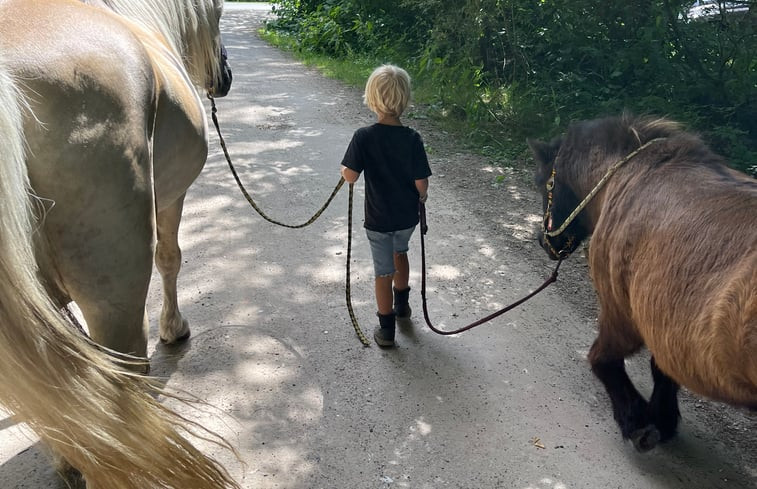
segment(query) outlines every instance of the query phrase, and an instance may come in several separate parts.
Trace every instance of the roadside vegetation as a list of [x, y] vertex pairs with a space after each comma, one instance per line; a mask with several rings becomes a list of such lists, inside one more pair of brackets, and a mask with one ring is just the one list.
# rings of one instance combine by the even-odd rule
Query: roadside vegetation
[[318, 66], [328, 75], [361, 87], [373, 67], [388, 61], [404, 67], [413, 77], [415, 101], [423, 108], [410, 117], [429, 117], [438, 121], [474, 147], [508, 161], [519, 160], [525, 154], [525, 137], [549, 138], [562, 132], [570, 121], [617, 114], [624, 110], [675, 118], [701, 134], [714, 150], [726, 157], [734, 167], [757, 176], [757, 0], [744, 0], [715, 5], [694, 15], [691, 0], [645, 0], [634, 2], [601, 2], [582, 0], [468, 0], [456, 3], [446, 0], [282, 0], [271, 3], [278, 18], [266, 24], [263, 34], [268, 41], [296, 52], [304, 61]]

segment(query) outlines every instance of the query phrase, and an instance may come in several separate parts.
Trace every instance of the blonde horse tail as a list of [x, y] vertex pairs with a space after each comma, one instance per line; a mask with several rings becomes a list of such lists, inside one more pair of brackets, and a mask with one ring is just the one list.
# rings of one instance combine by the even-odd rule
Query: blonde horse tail
[[38, 278], [32, 242], [34, 223], [24, 152], [22, 121], [23, 102], [0, 58], [0, 404], [12, 412], [17, 421], [26, 423], [43, 440], [83, 474], [90, 488], [127, 489], [143, 488], [198, 489], [240, 488], [219, 463], [200, 452], [188, 439], [197, 437], [234, 451], [222, 438], [177, 414], [154, 399], [152, 395], [164, 394], [153, 381], [122, 370], [113, 363], [108, 355], [71, 327], [53, 304]]

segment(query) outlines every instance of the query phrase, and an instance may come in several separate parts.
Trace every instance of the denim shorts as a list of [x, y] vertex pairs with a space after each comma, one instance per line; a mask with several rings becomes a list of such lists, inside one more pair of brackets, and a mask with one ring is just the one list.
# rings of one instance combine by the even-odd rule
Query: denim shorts
[[414, 231], [416, 226], [401, 230], [390, 232], [379, 232], [366, 229], [366, 234], [370, 244], [373, 261], [375, 277], [391, 276], [395, 273], [394, 258], [394, 253], [407, 253], [409, 249], [408, 243]]

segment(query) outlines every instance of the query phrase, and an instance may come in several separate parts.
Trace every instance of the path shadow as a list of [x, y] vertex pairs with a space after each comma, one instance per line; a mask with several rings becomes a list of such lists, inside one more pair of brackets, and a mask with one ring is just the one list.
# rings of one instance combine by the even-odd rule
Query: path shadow
[[37, 442], [11, 458], [0, 466], [0, 478], [3, 489], [35, 488], [58, 489], [69, 489], [63, 479], [58, 475], [53, 467], [52, 457], [49, 452], [41, 442]]

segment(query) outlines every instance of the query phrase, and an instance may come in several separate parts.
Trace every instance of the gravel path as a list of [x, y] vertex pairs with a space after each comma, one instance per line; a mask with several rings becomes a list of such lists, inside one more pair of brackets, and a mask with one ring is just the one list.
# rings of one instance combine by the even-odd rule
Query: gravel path
[[[757, 420], [743, 412], [683, 394], [681, 433], [675, 441], [641, 456], [619, 437], [603, 387], [591, 374], [585, 357], [595, 333], [596, 304], [583, 257], [577, 254], [562, 266], [559, 282], [517, 310], [462, 335], [441, 337], [426, 329], [421, 316], [419, 236], [411, 241], [413, 325], [400, 329], [397, 349], [362, 348], [352, 329], [343, 298], [348, 214], [346, 188], [317, 222], [302, 231], [277, 228], [255, 215], [239, 193], [213, 137], [209, 162], [188, 196], [181, 235], [185, 264], [179, 279], [180, 302], [194, 334], [183, 348], [167, 349], [157, 344], [158, 286], [151, 291], [153, 373], [209, 402], [210, 407], [198, 413], [178, 405], [188, 416], [218, 430], [238, 448], [244, 466], [227, 453], [207, 449], [223, 460], [246, 489], [376, 488], [633, 489], [757, 489]], [[266, 10], [228, 3], [222, 29], [235, 76], [231, 95], [218, 101], [219, 118], [238, 171], [256, 200], [272, 217], [294, 223], [304, 222], [321, 205], [338, 180], [338, 165], [354, 128], [373, 122], [358, 91], [326, 78], [259, 40], [255, 34]], [[533, 227], [539, 220], [540, 202], [529, 183], [529, 171], [504, 168], [465, 150], [426, 119], [406, 119], [427, 142], [432, 169], [427, 246], [430, 316], [443, 329], [456, 328], [495, 311], [539, 286], [553, 266], [534, 241]], [[0, 488], [60, 488], [41, 446], [9, 418], [0, 417]], [[362, 182], [357, 183], [352, 271], [353, 304], [364, 331], [371, 331], [375, 321], [370, 260], [362, 228]], [[630, 373], [643, 393], [651, 390], [646, 355], [628, 361]]]

